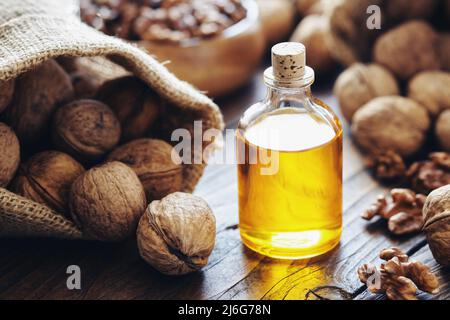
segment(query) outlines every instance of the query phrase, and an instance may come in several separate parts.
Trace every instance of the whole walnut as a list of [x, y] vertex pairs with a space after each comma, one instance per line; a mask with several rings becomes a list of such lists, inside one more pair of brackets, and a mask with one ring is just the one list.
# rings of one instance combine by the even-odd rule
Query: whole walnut
[[312, 14], [319, 14], [323, 13], [324, 9], [324, 3], [326, 3], [326, 0], [296, 0], [295, 2], [297, 9], [298, 12], [301, 17], [305, 17]]
[[13, 183], [13, 191], [18, 194], [36, 202], [46, 205], [57, 212], [69, 216], [68, 209], [69, 192], [73, 183], [84, 171], [84, 167], [67, 154], [55, 151], [44, 151], [33, 156], [24, 164], [21, 167], [18, 174]]
[[439, 143], [442, 148], [446, 151], [450, 152], [450, 109], [441, 113], [437, 121], [436, 126], [435, 133], [437, 137]]
[[5, 110], [12, 100], [14, 92], [15, 84], [14, 80], [10, 80], [8, 81], [0, 81], [0, 113], [1, 113]]
[[117, 148], [108, 157], [108, 161], [119, 161], [125, 163], [135, 171], [144, 187], [148, 201], [159, 200], [171, 193], [181, 190], [183, 179], [181, 160], [176, 153], [172, 154], [172, 146], [165, 141], [153, 139], [140, 139], [128, 143]]
[[446, 185], [430, 193], [426, 201], [423, 212], [424, 222], [424, 230], [426, 234], [428, 243], [435, 259], [444, 266], [450, 266], [450, 185]]
[[[399, 23], [413, 19], [422, 19], [430, 17], [433, 13], [438, 0], [419, 0], [415, 1], [405, 0], [333, 0], [326, 2], [325, 8], [330, 20], [333, 46], [333, 52], [338, 60], [346, 65], [350, 65], [356, 62], [366, 62], [371, 60], [371, 51], [375, 40], [386, 30], [398, 25]], [[379, 22], [373, 18], [381, 17], [379, 28], [369, 28], [367, 23]], [[375, 11], [368, 12], [368, 7], [375, 8], [370, 6], [376, 6], [381, 9], [381, 16]]]
[[68, 74], [52, 59], [42, 64], [32, 71], [26, 73], [18, 77], [16, 81], [15, 95], [12, 102], [5, 112], [6, 121], [15, 131], [21, 143], [28, 146], [32, 146], [45, 136], [48, 131], [52, 115], [58, 106], [71, 100], [74, 94], [73, 88]]
[[450, 109], [450, 73], [441, 71], [426, 71], [418, 74], [409, 82], [408, 89], [408, 96], [427, 108], [430, 114], [435, 117], [441, 112], [446, 109]]
[[73, 88], [74, 86], [75, 97], [77, 100], [82, 99], [89, 99], [94, 98], [100, 85], [99, 79], [93, 77], [89, 74], [85, 72], [81, 71], [76, 71], [78, 72], [71, 73], [70, 76], [72, 82]]
[[117, 162], [111, 162], [101, 166], [92, 168], [76, 179], [71, 188], [70, 197], [70, 208], [71, 216], [74, 221], [80, 228], [86, 236], [102, 241], [109, 241], [113, 242], [125, 240], [135, 232], [138, 222], [146, 207], [147, 203], [143, 187], [134, 171], [123, 163]]
[[59, 149], [71, 155], [75, 158], [83, 162], [92, 162], [100, 159], [109, 152], [116, 147], [120, 139], [121, 130], [119, 122], [112, 110], [106, 105], [98, 101], [92, 100], [78, 100], [70, 103], [59, 109], [55, 115], [53, 123], [53, 141], [55, 146]]
[[153, 91], [143, 82], [139, 78], [128, 76], [106, 82], [99, 90], [96, 98], [110, 106], [117, 116], [122, 126], [122, 141], [128, 141], [144, 137], [147, 134], [158, 117], [161, 109], [162, 102], [159, 96]]
[[408, 157], [415, 153], [422, 147], [426, 137], [427, 132], [430, 126], [430, 120], [426, 110], [416, 102], [410, 99], [398, 96], [387, 96], [373, 99], [358, 110], [353, 117], [352, 132], [357, 143], [363, 148], [370, 153], [376, 153], [382, 150], [391, 150], [403, 157]]
[[288, 38], [295, 25], [295, 11], [292, 2], [289, 0], [280, 0], [276, 1], [270, 0], [257, 0], [260, 13], [260, 19], [262, 24], [262, 28], [268, 44], [280, 42]]
[[291, 38], [291, 41], [295, 42], [299, 42], [305, 45], [308, 53], [308, 64], [315, 70], [320, 73], [323, 73], [331, 71], [336, 67], [336, 62], [332, 55], [332, 49], [329, 38], [330, 36], [329, 22], [327, 17], [319, 15], [310, 15], [305, 17], [298, 26]]
[[[439, 52], [441, 68], [446, 71], [450, 71], [450, 33], [441, 33], [439, 37], [438, 52]], [[450, 19], [450, 14], [449, 17]]]
[[214, 247], [216, 234], [215, 218], [208, 204], [201, 198], [185, 193], [174, 193], [164, 198], [160, 201], [153, 201], [140, 220], [137, 235], [138, 246], [141, 257], [149, 264], [162, 273], [169, 275], [181, 275], [197, 271], [207, 264], [210, 255]]
[[0, 151], [1, 149], [0, 158], [0, 187], [6, 187], [10, 182], [14, 176], [18, 168], [20, 161], [20, 148], [19, 141], [13, 130], [5, 124], [0, 122]]
[[358, 109], [371, 100], [376, 97], [394, 95], [400, 95], [400, 90], [397, 81], [390, 71], [379, 65], [375, 64], [368, 64], [356, 63], [347, 69], [340, 75], [335, 83], [334, 90], [334, 94], [338, 99], [342, 113], [347, 121], [351, 122], [354, 114]]
[[440, 68], [440, 61], [438, 51], [438, 34], [434, 31], [430, 25], [422, 21], [409, 21], [385, 33], [377, 39], [374, 48], [373, 55], [374, 61], [386, 67], [390, 70], [399, 78], [403, 80], [409, 79], [419, 72], [427, 70], [435, 70]]

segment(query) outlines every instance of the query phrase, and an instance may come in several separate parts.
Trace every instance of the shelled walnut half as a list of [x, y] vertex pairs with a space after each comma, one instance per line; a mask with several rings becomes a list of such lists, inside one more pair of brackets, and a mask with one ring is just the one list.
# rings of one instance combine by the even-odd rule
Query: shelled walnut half
[[397, 248], [389, 248], [381, 251], [380, 258], [386, 261], [378, 268], [371, 264], [365, 264], [358, 268], [358, 276], [361, 282], [367, 285], [368, 290], [372, 293], [385, 293], [390, 300], [417, 300], [417, 291], [419, 290], [430, 293], [435, 294], [439, 292], [439, 282], [437, 278], [426, 265], [417, 261], [411, 261], [407, 255]]
[[413, 163], [408, 170], [406, 174], [410, 182], [412, 189], [423, 194], [428, 194], [432, 191], [443, 186], [450, 184], [450, 153], [444, 152], [436, 152], [430, 154], [427, 160]]
[[385, 196], [382, 195], [378, 197], [377, 202], [362, 214], [363, 219], [370, 220], [377, 215], [387, 220], [389, 231], [397, 235], [409, 234], [420, 231], [423, 225], [422, 214], [422, 209], [425, 202], [426, 196], [421, 194], [417, 194], [411, 190], [405, 189], [392, 189], [389, 195]]

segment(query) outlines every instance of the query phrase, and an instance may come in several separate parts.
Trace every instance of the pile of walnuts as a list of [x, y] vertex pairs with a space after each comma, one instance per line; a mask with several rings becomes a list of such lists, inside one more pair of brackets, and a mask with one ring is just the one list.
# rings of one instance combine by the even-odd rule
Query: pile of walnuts
[[130, 40], [137, 40], [177, 42], [193, 38], [205, 38], [217, 35], [227, 28], [245, 18], [247, 13], [240, 0], [154, 0], [150, 1], [138, 0], [81, 0], [81, 16], [84, 21], [95, 28], [107, 34]]
[[[166, 273], [176, 274], [194, 271], [205, 265], [214, 245], [215, 235], [215, 220], [210, 208], [204, 201], [191, 195], [177, 192], [183, 190], [183, 173], [181, 161], [157, 126], [157, 122], [163, 122], [165, 101], [142, 81], [131, 75], [100, 83], [75, 60], [60, 59], [61, 61], [49, 60], [28, 72], [11, 81], [0, 83], [0, 187], [7, 188], [18, 195], [47, 206], [77, 225], [86, 238], [112, 242], [123, 241], [136, 233], [138, 224], [142, 217], [141, 226], [137, 235], [142, 255], [149, 263]], [[186, 223], [186, 231], [173, 227], [172, 223]], [[204, 241], [200, 247], [194, 240], [195, 236]], [[155, 254], [146, 252], [150, 249], [159, 253], [152, 259]], [[174, 243], [168, 239], [178, 239]]]

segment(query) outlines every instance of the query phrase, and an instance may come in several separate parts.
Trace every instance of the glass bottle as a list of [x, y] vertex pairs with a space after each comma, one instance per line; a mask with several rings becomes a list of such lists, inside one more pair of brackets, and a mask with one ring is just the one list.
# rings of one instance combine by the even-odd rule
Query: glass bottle
[[237, 133], [237, 145], [240, 230], [242, 240], [247, 247], [266, 256], [283, 259], [299, 259], [313, 257], [329, 251], [339, 243], [342, 227], [342, 127], [340, 121], [330, 108], [311, 94], [311, 86], [314, 81], [314, 71], [306, 65], [306, 49], [301, 43], [282, 43], [272, 47], [272, 67], [266, 70], [264, 74], [265, 83], [268, 87], [266, 99], [251, 106], [244, 114], [239, 123]]

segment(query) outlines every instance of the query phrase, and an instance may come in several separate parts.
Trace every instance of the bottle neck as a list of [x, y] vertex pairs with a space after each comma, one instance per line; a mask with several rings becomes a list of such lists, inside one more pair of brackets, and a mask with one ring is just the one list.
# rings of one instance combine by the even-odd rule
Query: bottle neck
[[285, 88], [269, 86], [267, 92], [265, 103], [280, 107], [286, 102], [290, 101], [297, 102], [302, 104], [302, 101], [312, 98], [311, 85], [308, 85], [303, 87], [297, 88]]

